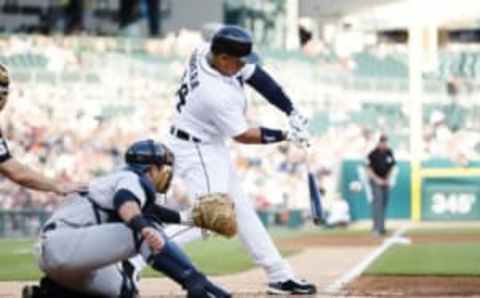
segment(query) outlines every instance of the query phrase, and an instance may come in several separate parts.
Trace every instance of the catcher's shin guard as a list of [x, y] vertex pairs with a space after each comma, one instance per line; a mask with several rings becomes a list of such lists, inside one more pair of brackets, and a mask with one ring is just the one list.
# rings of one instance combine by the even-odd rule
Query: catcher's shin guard
[[149, 262], [154, 269], [162, 272], [181, 285], [187, 292], [187, 298], [208, 298], [215, 297], [222, 298], [231, 297], [231, 294], [208, 281], [204, 274], [198, 271], [183, 252], [173, 243], [167, 240], [161, 252], [151, 256], [150, 261]]

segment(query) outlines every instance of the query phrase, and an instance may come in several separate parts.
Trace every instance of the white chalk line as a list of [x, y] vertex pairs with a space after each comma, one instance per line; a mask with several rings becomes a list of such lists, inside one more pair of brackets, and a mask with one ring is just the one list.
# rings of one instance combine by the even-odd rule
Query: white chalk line
[[359, 263], [349, 271], [344, 274], [337, 279], [323, 290], [327, 293], [336, 293], [346, 284], [350, 282], [361, 274], [370, 264], [384, 252], [394, 244], [410, 244], [409, 240], [402, 237], [402, 236], [410, 227], [410, 225], [405, 225], [399, 229], [390, 237], [384, 240], [382, 244], [377, 248], [369, 254]]

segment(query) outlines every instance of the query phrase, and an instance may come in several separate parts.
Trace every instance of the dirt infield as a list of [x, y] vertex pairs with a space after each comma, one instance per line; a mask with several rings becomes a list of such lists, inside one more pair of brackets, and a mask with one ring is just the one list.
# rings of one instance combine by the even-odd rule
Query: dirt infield
[[450, 277], [418, 276], [361, 276], [349, 285], [345, 287], [345, 294], [356, 296], [377, 297], [480, 297], [480, 278], [468, 277]]
[[[349, 235], [310, 235], [288, 239], [277, 240], [279, 247], [302, 250], [302, 252], [289, 258], [290, 263], [298, 275], [314, 282], [320, 290], [320, 294], [315, 297], [458, 297], [480, 297], [480, 278], [446, 277], [385, 277], [363, 276], [357, 279], [336, 293], [329, 293], [325, 292], [328, 286], [359, 263], [371, 252], [382, 243], [383, 239], [374, 237], [366, 234], [353, 236]], [[266, 280], [263, 270], [257, 268], [249, 271], [227, 276], [212, 277], [214, 280], [230, 289], [235, 293], [235, 297], [264, 297]], [[182, 297], [182, 292], [179, 287], [169, 280], [162, 277], [162, 279], [142, 279], [140, 286], [142, 297]], [[415, 235], [410, 237], [413, 243], [426, 243], [480, 241], [480, 236], [470, 235]], [[0, 297], [4, 298], [9, 297], [13, 298], [20, 297], [20, 290], [25, 283], [12, 282], [10, 283], [0, 283]]]

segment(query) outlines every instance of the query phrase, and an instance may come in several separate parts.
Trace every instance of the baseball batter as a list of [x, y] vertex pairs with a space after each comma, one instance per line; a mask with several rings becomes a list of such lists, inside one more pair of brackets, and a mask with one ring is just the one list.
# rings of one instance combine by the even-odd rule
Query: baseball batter
[[[60, 195], [65, 195], [74, 192], [84, 190], [84, 185], [77, 183], [65, 183], [51, 179], [24, 165], [11, 156], [6, 140], [0, 130], [0, 173], [12, 181], [24, 187], [36, 190], [48, 192], [54, 192]], [[0, 112], [3, 111], [7, 103], [10, 90], [10, 78], [6, 67], [0, 64]]]
[[[291, 101], [276, 82], [259, 66], [252, 63], [255, 55], [252, 51], [252, 41], [249, 33], [236, 26], [225, 26], [215, 34], [210, 44], [202, 46], [194, 51], [187, 66], [177, 93], [177, 100], [175, 104], [175, 117], [170, 130], [167, 145], [175, 154], [175, 171], [185, 182], [189, 189], [191, 199], [210, 193], [225, 193], [234, 202], [236, 219], [240, 238], [256, 263], [265, 269], [270, 282], [268, 292], [274, 294], [313, 294], [317, 291], [315, 285], [296, 279], [287, 262], [283, 260], [257, 215], [250, 200], [246, 196], [242, 190], [241, 184], [229, 154], [225, 141], [231, 138], [243, 144], [271, 144], [286, 140], [298, 143], [308, 143], [307, 119], [294, 109]], [[263, 127], [249, 127], [246, 118], [247, 100], [243, 89], [247, 83], [290, 118], [288, 131]], [[180, 244], [201, 236], [201, 230], [194, 229], [172, 239]], [[177, 231], [166, 230], [173, 233]]]
[[[113, 297], [129, 298], [137, 297], [137, 290], [132, 275], [135, 269], [128, 259], [140, 254], [153, 269], [162, 272], [182, 286], [191, 298], [232, 297], [229, 293], [209, 281], [206, 276], [197, 270], [182, 251], [165, 237], [158, 222], [181, 222], [181, 215], [177, 212], [154, 204], [156, 192], [164, 193], [168, 190], [172, 176], [173, 155], [164, 145], [147, 140], [132, 144], [126, 154], [127, 168], [96, 179], [90, 183], [88, 193], [79, 194], [58, 209], [46, 223], [42, 232], [39, 266], [47, 277], [42, 280], [40, 287], [26, 287], [22, 296], [30, 298], [47, 298], [60, 297], [64, 298]], [[156, 222], [151, 221], [152, 215]]]

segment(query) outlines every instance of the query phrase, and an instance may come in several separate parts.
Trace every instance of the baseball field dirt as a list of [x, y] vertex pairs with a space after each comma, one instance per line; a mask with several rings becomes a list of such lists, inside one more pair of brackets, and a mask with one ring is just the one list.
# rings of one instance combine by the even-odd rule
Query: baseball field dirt
[[[452, 277], [410, 276], [406, 277], [394, 276], [361, 276], [336, 293], [326, 292], [327, 287], [360, 262], [371, 252], [382, 243], [383, 239], [373, 237], [369, 235], [348, 236], [344, 235], [307, 235], [291, 239], [282, 239], [276, 242], [280, 247], [300, 249], [301, 252], [290, 257], [289, 261], [299, 276], [315, 282], [320, 292], [316, 297], [459, 297], [480, 297], [480, 278], [474, 277]], [[256, 268], [248, 271], [226, 276], [216, 276], [212, 279], [230, 289], [235, 293], [235, 297], [264, 297], [266, 280], [263, 270]], [[140, 286], [142, 297], [182, 297], [182, 292], [178, 286], [166, 278], [148, 279], [141, 280]], [[480, 237], [472, 235], [413, 235], [411, 238], [413, 243], [425, 243], [436, 241], [460, 242], [465, 241], [479, 241]], [[0, 283], [0, 297], [19, 297], [22, 286], [30, 283], [18, 282]]]

